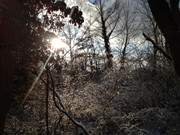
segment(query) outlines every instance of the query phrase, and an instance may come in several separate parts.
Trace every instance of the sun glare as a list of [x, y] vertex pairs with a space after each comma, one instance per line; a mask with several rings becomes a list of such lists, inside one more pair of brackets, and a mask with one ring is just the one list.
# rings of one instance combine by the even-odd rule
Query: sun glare
[[51, 48], [52, 50], [65, 49], [69, 46], [63, 42], [60, 38], [53, 38], [53, 40], [52, 38], [50, 42], [51, 44]]

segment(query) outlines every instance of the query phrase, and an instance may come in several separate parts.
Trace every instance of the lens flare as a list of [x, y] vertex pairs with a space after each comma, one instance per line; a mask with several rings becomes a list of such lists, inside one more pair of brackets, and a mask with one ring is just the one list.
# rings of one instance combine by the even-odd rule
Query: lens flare
[[51, 44], [51, 49], [53, 50], [64, 49], [68, 47], [68, 45], [63, 42], [60, 38], [53, 38], [53, 40], [52, 38], [50, 42]]

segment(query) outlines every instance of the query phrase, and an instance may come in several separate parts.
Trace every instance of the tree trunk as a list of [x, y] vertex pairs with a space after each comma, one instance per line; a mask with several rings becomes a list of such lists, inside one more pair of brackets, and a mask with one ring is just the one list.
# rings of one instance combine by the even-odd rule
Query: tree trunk
[[1, 47], [0, 52], [0, 76], [1, 74], [0, 81], [0, 134], [4, 133], [3, 132], [5, 121], [6, 114], [8, 113], [13, 97], [13, 88], [12, 90], [13, 77], [15, 69], [15, 65], [14, 60], [12, 56], [12, 55], [6, 47], [6, 49], [2, 49]]
[[46, 135], [49, 135], [49, 76], [47, 71], [46, 76], [47, 74], [47, 78], [46, 82], [47, 80], [46, 89], [46, 100], [45, 98], [46, 106], [46, 115], [45, 113], [46, 119]]
[[[173, 6], [173, 4], [170, 5], [170, 7], [166, 1], [167, 0], [148, 0], [149, 5], [155, 20], [157, 24], [164, 36], [166, 40], [169, 45], [169, 46], [174, 63], [174, 66], [177, 73], [180, 77], [180, 34], [179, 23], [177, 23], [180, 18], [179, 16], [180, 16], [179, 12], [175, 12], [173, 12], [178, 10], [179, 11], [178, 6], [176, 1], [176, 6]], [[175, 7], [177, 10], [173, 10]], [[173, 3], [172, 1], [171, 3]], [[172, 6], [174, 7], [171, 7]]]
[[109, 37], [107, 33], [106, 23], [103, 15], [103, 11], [102, 10], [100, 16], [101, 14], [101, 21], [102, 25], [101, 23], [102, 31], [102, 36], [104, 41], [105, 51], [107, 60], [107, 64], [106, 62], [107, 65], [107, 68], [112, 68], [113, 64], [112, 59], [113, 55], [111, 53], [111, 48], [109, 44]]

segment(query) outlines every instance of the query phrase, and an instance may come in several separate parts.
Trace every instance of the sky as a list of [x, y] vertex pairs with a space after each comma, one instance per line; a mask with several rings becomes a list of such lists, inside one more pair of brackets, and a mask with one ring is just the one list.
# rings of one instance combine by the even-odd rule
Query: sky
[[97, 0], [89, 0], [90, 3], [95, 4], [96, 4]]
[[[86, 24], [89, 20], [96, 17], [96, 7], [95, 9], [97, 2], [100, 0], [65, 0], [65, 2], [66, 2], [68, 6], [76, 6], [78, 5], [80, 9], [81, 10], [83, 11], [83, 15], [85, 19], [85, 23], [82, 24], [85, 26], [86, 26]], [[113, 50], [117, 47], [119, 47], [119, 44], [122, 44], [119, 42], [115, 39], [114, 39], [110, 41], [112, 49]], [[104, 0], [102, 1], [107, 1], [108, 4], [106, 5], [110, 5], [116, 0]], [[131, 3], [135, 3], [135, 0], [120, 0], [118, 1], [122, 1], [126, 2], [129, 1]], [[100, 40], [98, 38], [94, 40], [98, 40], [96, 41], [99, 42], [103, 48], [103, 41], [101, 44], [100, 42], [102, 41]], [[78, 29], [78, 30], [80, 34], [82, 29], [83, 31], [83, 26], [82, 28]], [[134, 40], [133, 43], [136, 42], [138, 42]], [[91, 17], [89, 16], [92, 16], [92, 18]], [[139, 38], [138, 40], [140, 40]]]

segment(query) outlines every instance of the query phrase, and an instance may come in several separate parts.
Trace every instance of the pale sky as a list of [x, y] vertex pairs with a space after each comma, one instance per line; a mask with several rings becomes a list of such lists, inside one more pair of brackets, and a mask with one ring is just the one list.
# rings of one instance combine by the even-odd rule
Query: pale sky
[[[83, 15], [85, 19], [85, 22], [84, 22], [82, 27], [79, 30], [78, 28], [79, 33], [82, 33], [83, 27], [87, 25], [88, 21], [96, 17], [97, 17], [96, 10], [96, 4], [98, 0], [66, 0], [64, 1], [68, 4], [67, 5], [71, 7], [72, 6], [77, 6], [77, 4], [82, 11], [83, 11]], [[114, 38], [115, 39], [111, 40], [110, 41], [112, 49], [115, 48], [121, 44]], [[130, 6], [132, 5], [136, 5], [131, 3], [135, 3], [136, 0], [119, 0], [125, 2], [129, 1], [130, 2]], [[106, 5], [110, 5], [116, 0], [105, 0], [103, 1], [107, 1], [108, 4]], [[94, 39], [98, 41], [99, 41], [98, 36], [97, 40], [95, 37]], [[103, 42], [101, 43], [102, 45], [103, 48]], [[132, 7], [131, 11], [133, 9]], [[139, 37], [138, 40], [140, 40]], [[135, 40], [134, 41], [135, 43]]]

